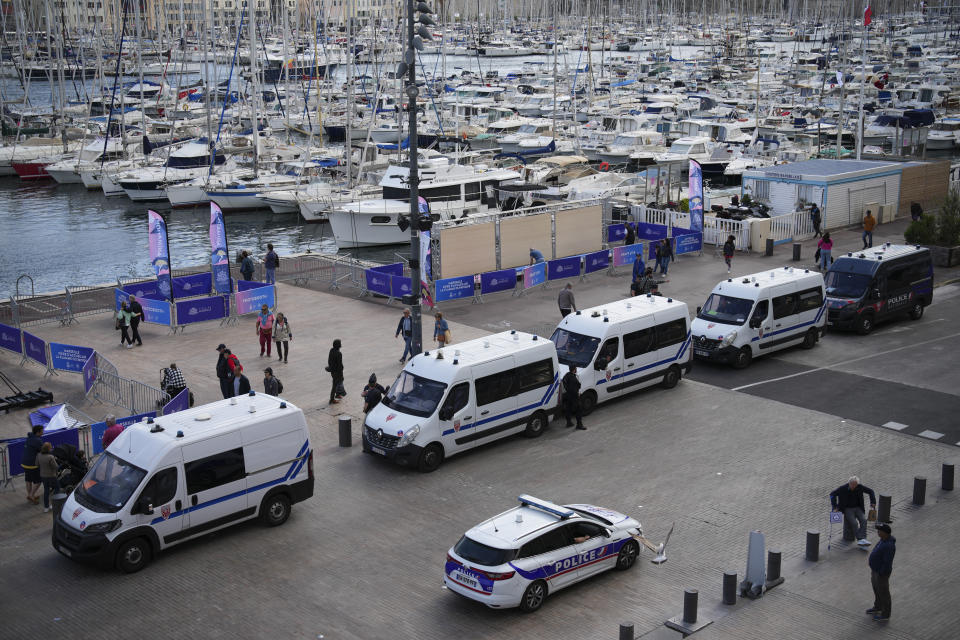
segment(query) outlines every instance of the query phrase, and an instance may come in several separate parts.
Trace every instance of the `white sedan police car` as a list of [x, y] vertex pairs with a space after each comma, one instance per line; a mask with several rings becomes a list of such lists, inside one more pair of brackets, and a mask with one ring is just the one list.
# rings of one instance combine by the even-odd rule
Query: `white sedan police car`
[[585, 504], [558, 505], [522, 494], [519, 505], [472, 528], [448, 551], [443, 581], [448, 589], [493, 608], [519, 607], [527, 613], [539, 609], [548, 594], [593, 575], [612, 568], [624, 571], [634, 565], [639, 554], [640, 544], [634, 536], [643, 536], [638, 520], [612, 510]]

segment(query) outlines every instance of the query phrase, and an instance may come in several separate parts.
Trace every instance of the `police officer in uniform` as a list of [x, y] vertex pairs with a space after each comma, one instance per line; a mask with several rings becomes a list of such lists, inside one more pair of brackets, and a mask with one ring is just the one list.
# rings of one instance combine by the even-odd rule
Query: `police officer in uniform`
[[586, 428], [582, 423], [582, 418], [579, 399], [581, 386], [578, 379], [575, 366], [570, 365], [568, 373], [565, 374], [562, 381], [563, 389], [563, 397], [564, 415], [566, 419], [566, 427], [570, 427], [574, 425], [570, 417], [576, 415], [576, 428], [579, 430], [586, 430]]

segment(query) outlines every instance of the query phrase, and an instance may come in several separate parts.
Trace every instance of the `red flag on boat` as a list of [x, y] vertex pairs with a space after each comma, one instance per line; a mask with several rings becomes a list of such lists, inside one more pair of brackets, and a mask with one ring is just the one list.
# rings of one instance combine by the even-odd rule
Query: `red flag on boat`
[[864, 17], [863, 22], [864, 26], [870, 25], [872, 21], [872, 9], [868, 4], [864, 12]]

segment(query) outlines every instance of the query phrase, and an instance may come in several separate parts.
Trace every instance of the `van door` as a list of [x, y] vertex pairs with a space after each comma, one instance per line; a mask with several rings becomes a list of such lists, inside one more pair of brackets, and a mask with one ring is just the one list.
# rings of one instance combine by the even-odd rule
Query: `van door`
[[620, 378], [611, 382], [610, 391], [626, 392], [637, 388], [644, 383], [651, 380], [649, 376], [657, 361], [657, 357], [654, 324], [655, 320], [653, 315], [649, 315], [631, 322], [624, 327], [623, 340], [623, 355], [624, 369]]
[[[756, 304], [748, 322], [746, 327], [743, 329], [744, 343], [749, 344], [753, 347], [763, 349], [762, 342], [766, 336], [772, 333], [772, 317], [769, 312], [770, 303], [768, 299], [760, 299]], [[757, 349], [752, 349], [755, 355], [757, 355]]]
[[611, 387], [610, 383], [615, 379], [619, 380], [623, 373], [623, 360], [620, 348], [620, 337], [615, 335], [606, 339], [601, 346], [592, 365], [592, 370], [589, 374], [593, 379], [599, 402], [618, 395], [623, 390]]
[[878, 319], [900, 314], [910, 310], [913, 304], [912, 295], [912, 286], [911, 265], [909, 260], [903, 260], [889, 264], [883, 265], [879, 271], [869, 293], [874, 303], [880, 302], [880, 309], [878, 314]]
[[472, 434], [475, 429], [475, 421], [476, 413], [474, 400], [471, 396], [471, 383], [467, 380], [453, 385], [438, 412], [439, 430], [443, 446], [448, 455], [454, 452], [461, 451], [473, 446], [473, 441], [462, 444], [456, 444], [462, 434]]
[[579, 567], [577, 579], [579, 580], [612, 567], [616, 561], [617, 554], [613, 552], [614, 546], [609, 537], [606, 529], [598, 524], [586, 521], [575, 523], [574, 539], [579, 555]]
[[767, 324], [772, 325], [769, 330], [764, 330], [763, 336], [759, 342], [761, 353], [774, 351], [784, 347], [802, 337], [802, 329], [798, 329], [799, 318], [794, 315], [797, 303], [797, 293], [795, 285], [783, 285], [770, 289], [771, 320]]
[[184, 471], [187, 501], [186, 508], [189, 512], [189, 528], [185, 530], [186, 536], [193, 536], [252, 515], [257, 507], [248, 507], [246, 503], [246, 469], [240, 431], [236, 431], [183, 447]]
[[665, 362], [675, 360], [683, 350], [688, 336], [687, 318], [678, 318], [673, 320], [658, 323], [655, 327], [656, 353], [656, 362]]
[[163, 547], [174, 543], [183, 537], [182, 532], [188, 521], [184, 507], [185, 492], [182, 468], [178, 464], [157, 470], [148, 481], [133, 503], [131, 511], [137, 519], [138, 524], [153, 527]]
[[462, 434], [455, 438], [455, 443], [459, 446], [466, 445], [475, 446], [517, 431], [522, 428], [525, 418], [519, 420], [515, 414], [517, 406], [517, 381], [514, 369], [514, 356], [509, 356], [493, 362], [477, 365], [473, 368], [476, 409], [474, 425], [470, 433]]

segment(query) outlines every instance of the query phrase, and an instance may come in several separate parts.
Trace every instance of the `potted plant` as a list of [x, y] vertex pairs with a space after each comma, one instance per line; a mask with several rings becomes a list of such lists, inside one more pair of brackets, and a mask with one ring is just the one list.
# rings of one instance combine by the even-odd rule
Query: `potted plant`
[[947, 267], [960, 264], [960, 194], [955, 190], [951, 190], [945, 199], [938, 213], [933, 214], [925, 213], [918, 220], [911, 222], [904, 233], [905, 239], [908, 243], [926, 246], [930, 249], [935, 266]]

